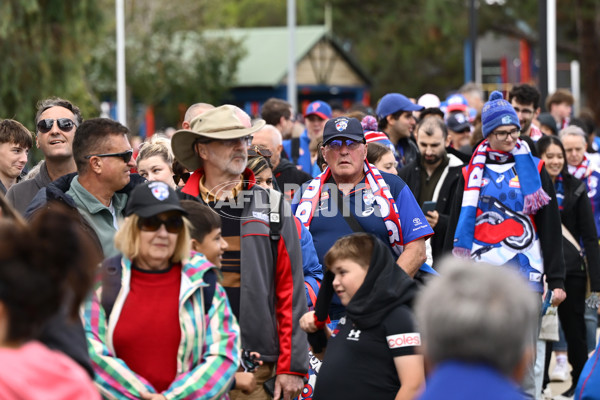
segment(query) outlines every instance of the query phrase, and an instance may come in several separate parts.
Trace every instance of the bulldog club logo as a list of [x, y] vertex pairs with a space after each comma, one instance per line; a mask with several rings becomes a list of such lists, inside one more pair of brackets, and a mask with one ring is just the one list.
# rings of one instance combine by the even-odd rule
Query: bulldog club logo
[[152, 182], [149, 186], [150, 189], [152, 194], [157, 200], [162, 201], [168, 198], [169, 196], [168, 186], [165, 183], [161, 182]]
[[347, 127], [348, 126], [348, 122], [346, 119], [336, 120], [336, 129], [340, 132], [344, 131]]

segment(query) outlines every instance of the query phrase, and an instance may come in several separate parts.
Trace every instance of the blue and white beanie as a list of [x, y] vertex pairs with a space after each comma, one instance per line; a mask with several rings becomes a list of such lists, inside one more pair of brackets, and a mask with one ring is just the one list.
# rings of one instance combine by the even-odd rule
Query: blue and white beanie
[[510, 103], [503, 99], [502, 93], [498, 91], [493, 91], [490, 96], [488, 102], [486, 102], [482, 110], [482, 129], [483, 137], [486, 139], [490, 132], [494, 131], [497, 127], [509, 125], [514, 125], [521, 129], [518, 116]]

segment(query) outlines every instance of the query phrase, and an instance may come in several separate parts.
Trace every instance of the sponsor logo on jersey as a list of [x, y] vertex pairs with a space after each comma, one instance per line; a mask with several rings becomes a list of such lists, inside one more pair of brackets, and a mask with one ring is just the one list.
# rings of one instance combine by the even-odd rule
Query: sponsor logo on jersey
[[347, 337], [347, 341], [348, 340], [358, 341], [361, 333], [361, 331], [357, 329], [351, 329]]
[[405, 347], [420, 346], [421, 344], [420, 334], [416, 332], [410, 333], [399, 334], [388, 336], [386, 338], [389, 348], [392, 349]]

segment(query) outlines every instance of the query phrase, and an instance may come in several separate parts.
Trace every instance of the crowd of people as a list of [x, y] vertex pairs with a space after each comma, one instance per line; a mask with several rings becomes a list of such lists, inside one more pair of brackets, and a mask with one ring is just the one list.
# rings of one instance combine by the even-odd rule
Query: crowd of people
[[[0, 119], [0, 399], [285, 399], [587, 399], [600, 398], [600, 375], [595, 367], [600, 283], [600, 152], [593, 115], [572, 116], [573, 96], [561, 89], [546, 99], [547, 113], [540, 113], [540, 93], [530, 84], [515, 85], [506, 95], [494, 90], [486, 100], [479, 86], [468, 83], [443, 101], [431, 93], [414, 100], [400, 93], [387, 93], [374, 107], [358, 103], [347, 109], [315, 99], [298, 115], [284, 99], [267, 99], [255, 117], [234, 105], [192, 104], [174, 135], [156, 133], [137, 146], [128, 128], [108, 118], [84, 118], [77, 106], [62, 98], [40, 100], [33, 135], [20, 121]], [[35, 142], [44, 159], [28, 170], [28, 153]], [[550, 393], [549, 381], [571, 381], [565, 393]], [[560, 340], [548, 340], [547, 329]]]

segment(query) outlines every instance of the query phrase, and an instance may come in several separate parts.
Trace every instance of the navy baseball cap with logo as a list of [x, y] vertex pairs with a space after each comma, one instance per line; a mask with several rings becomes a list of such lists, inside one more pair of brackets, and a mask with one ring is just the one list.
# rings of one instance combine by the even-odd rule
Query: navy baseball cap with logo
[[329, 120], [332, 116], [332, 111], [330, 106], [326, 102], [318, 100], [313, 102], [309, 104], [304, 114], [305, 118], [311, 115], [316, 115], [325, 120]]
[[138, 185], [134, 188], [129, 197], [125, 212], [125, 216], [129, 216], [134, 213], [140, 217], [145, 218], [169, 211], [178, 211], [187, 216], [187, 212], [181, 207], [178, 195], [175, 191], [165, 183], [160, 181], [152, 181]]
[[325, 145], [330, 141], [337, 138], [345, 138], [354, 140], [360, 142], [364, 142], [365, 138], [363, 128], [360, 122], [356, 118], [342, 117], [328, 120], [324, 126], [323, 139], [323, 144]]
[[471, 126], [467, 118], [464, 114], [460, 113], [451, 113], [446, 120], [446, 124], [449, 129], [454, 132], [464, 132], [470, 130]]

